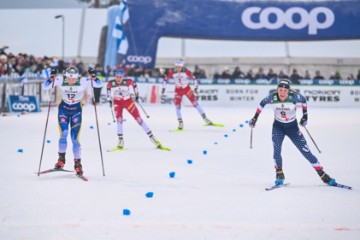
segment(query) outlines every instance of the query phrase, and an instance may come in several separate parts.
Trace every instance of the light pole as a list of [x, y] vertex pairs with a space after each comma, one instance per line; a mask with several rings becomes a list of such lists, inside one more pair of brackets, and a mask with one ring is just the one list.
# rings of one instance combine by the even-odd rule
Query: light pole
[[63, 15], [59, 15], [55, 16], [55, 19], [62, 18], [62, 59], [64, 62], [64, 58], [65, 42], [65, 19]]

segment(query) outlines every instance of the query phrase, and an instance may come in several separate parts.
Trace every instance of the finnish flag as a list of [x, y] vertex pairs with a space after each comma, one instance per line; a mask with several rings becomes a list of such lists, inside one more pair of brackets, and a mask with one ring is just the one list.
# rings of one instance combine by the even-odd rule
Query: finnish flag
[[121, 14], [121, 19], [119, 15], [115, 17], [115, 22], [114, 27], [112, 32], [112, 36], [117, 39], [117, 52], [120, 54], [126, 54], [129, 46], [128, 43], [125, 32], [123, 28], [123, 24], [124, 24], [128, 21], [129, 17], [129, 13], [126, 0], [121, 0], [120, 4]]
[[128, 22], [129, 16], [129, 12], [127, 2], [126, 0], [121, 0], [120, 4], [120, 8], [122, 13], [121, 18], [122, 18], [121, 21], [122, 24], [126, 24], [127, 20]]

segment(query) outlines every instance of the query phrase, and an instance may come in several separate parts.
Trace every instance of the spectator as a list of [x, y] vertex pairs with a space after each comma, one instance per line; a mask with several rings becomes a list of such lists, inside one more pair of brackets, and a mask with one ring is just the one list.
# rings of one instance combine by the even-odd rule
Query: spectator
[[0, 55], [4, 55], [7, 56], [6, 52], [4, 51], [9, 48], [6, 44], [5, 47], [4, 45], [1, 49], [0, 47]]
[[359, 68], [357, 76], [357, 80], [360, 80], [360, 70]]
[[197, 66], [199, 65], [195, 65], [195, 70], [193, 74], [197, 79], [202, 79], [207, 78], [205, 71], [205, 70], [202, 69]]
[[300, 81], [299, 80], [303, 79], [303, 77], [299, 75], [296, 69], [293, 69], [293, 71], [291, 75], [290, 76], [290, 80], [292, 84], [300, 84]]
[[278, 75], [278, 78], [281, 79], [289, 79], [289, 76], [285, 74], [281, 69]]
[[336, 71], [334, 75], [333, 73], [330, 77], [331, 80], [341, 80], [342, 78], [339, 71]]
[[311, 78], [310, 74], [308, 70], [306, 70], [305, 73], [304, 79], [310, 80]]
[[255, 79], [252, 69], [249, 69], [246, 76], [246, 79], [248, 79], [252, 81], [255, 80]]
[[221, 78], [224, 79], [230, 79], [231, 77], [230, 71], [229, 67], [225, 67], [223, 73], [222, 71]]
[[[106, 76], [105, 71], [104, 73], [103, 68], [100, 64], [96, 64], [95, 68], [94, 72], [95, 71], [96, 78], [100, 80], [101, 81], [103, 81], [105, 76]], [[96, 103], [100, 103], [101, 89], [103, 88], [101, 87], [97, 88], [94, 88], [94, 98]], [[89, 70], [90, 72], [90, 69]]]
[[314, 80], [321, 80], [325, 78], [321, 75], [321, 74], [319, 70], [316, 70], [315, 75], [313, 79]]
[[245, 78], [245, 74], [241, 71], [239, 66], [236, 66], [233, 73], [232, 74], [231, 79], [243, 79]]
[[217, 79], [221, 78], [221, 76], [218, 70], [215, 70], [215, 74], [214, 72], [213, 79], [215, 80], [219, 80]]
[[268, 80], [273, 79], [278, 77], [276, 73], [274, 72], [272, 68], [270, 68], [268, 74], [267, 73], [266, 77]]
[[6, 55], [2, 54], [1, 56], [0, 54], [0, 76], [5, 75], [9, 75], [10, 71], [10, 68], [8, 63], [8, 59]]
[[255, 76], [255, 79], [267, 79], [267, 76], [266, 76], [262, 67], [261, 66]]
[[347, 80], [355, 80], [355, 78], [353, 74], [351, 72], [347, 78]]

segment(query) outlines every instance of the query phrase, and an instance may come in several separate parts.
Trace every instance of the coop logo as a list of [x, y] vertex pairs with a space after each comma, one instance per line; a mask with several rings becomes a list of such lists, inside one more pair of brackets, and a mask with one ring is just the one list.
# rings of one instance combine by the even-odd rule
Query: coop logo
[[13, 103], [12, 105], [12, 109], [16, 111], [27, 111], [31, 112], [35, 110], [36, 109], [36, 105], [33, 103], [24, 103], [16, 102], [18, 103]]
[[[264, 28], [272, 30], [280, 29], [284, 25], [291, 29], [298, 30], [308, 27], [308, 35], [315, 35], [318, 33], [318, 29], [326, 29], [332, 26], [335, 20], [335, 16], [332, 10], [328, 8], [324, 7], [318, 7], [314, 8], [309, 12], [305, 9], [298, 7], [294, 7], [290, 8], [285, 11], [279, 8], [273, 7], [269, 7], [263, 9], [259, 7], [251, 7], [244, 10], [241, 17], [243, 23], [247, 28], [254, 29], [260, 29]], [[295, 17], [297, 21], [293, 21]], [[323, 19], [320, 22], [319, 19]]]
[[138, 63], [148, 64], [152, 62], [152, 60], [151, 56], [142, 56], [135, 55], [131, 55], [127, 56], [127, 58], [128, 63], [129, 62], [133, 62]]

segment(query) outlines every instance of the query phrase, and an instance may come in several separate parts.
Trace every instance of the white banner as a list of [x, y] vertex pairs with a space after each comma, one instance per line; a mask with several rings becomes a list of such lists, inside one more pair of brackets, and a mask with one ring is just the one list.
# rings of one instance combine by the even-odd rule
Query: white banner
[[[244, 106], [248, 107], [257, 106], [263, 98], [264, 98], [272, 91], [276, 90], [276, 85], [209, 85], [200, 85], [198, 99], [202, 106]], [[293, 89], [298, 91], [306, 97], [309, 106], [314, 107], [360, 107], [360, 87], [352, 86], [323, 86], [315, 85], [311, 86], [307, 85], [305, 86], [295, 86]], [[174, 96], [174, 85], [167, 85], [165, 94], [161, 96], [161, 89], [162, 85], [157, 83], [138, 83], [140, 94], [146, 104], [173, 104]], [[182, 101], [185, 106], [190, 104], [185, 96]]]

